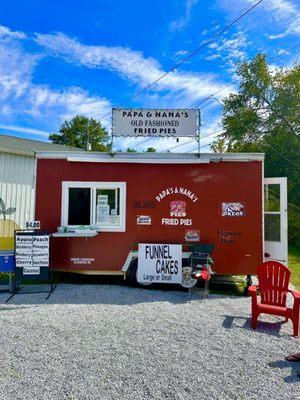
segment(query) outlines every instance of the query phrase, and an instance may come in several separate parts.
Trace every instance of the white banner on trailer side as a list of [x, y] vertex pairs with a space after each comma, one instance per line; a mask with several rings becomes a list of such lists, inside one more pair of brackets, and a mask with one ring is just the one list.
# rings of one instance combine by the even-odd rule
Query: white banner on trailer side
[[138, 266], [137, 281], [141, 283], [175, 283], [182, 284], [182, 245], [166, 244], [142, 244], [139, 244], [138, 251]]
[[140, 136], [167, 137], [195, 137], [198, 133], [198, 109], [137, 109], [113, 108], [113, 119], [112, 130], [114, 136], [131, 136], [135, 137]]

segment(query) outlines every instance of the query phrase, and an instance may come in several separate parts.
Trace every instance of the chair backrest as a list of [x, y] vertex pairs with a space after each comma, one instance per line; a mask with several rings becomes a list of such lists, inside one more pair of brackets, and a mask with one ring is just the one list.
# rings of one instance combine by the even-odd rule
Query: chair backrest
[[189, 244], [188, 246], [188, 250], [192, 252], [208, 253], [210, 254], [213, 252], [215, 245], [213, 244], [202, 243], [198, 243], [196, 244]]
[[269, 261], [260, 265], [257, 269], [258, 274], [259, 286], [261, 298], [261, 302], [265, 304], [274, 305], [284, 307], [286, 306], [286, 300], [290, 277], [290, 271], [287, 267], [280, 263], [275, 261]]

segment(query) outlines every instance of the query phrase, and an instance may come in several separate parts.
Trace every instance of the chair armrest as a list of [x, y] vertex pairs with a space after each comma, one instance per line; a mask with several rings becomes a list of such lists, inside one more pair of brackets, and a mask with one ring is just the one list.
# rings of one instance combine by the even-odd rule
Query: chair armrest
[[300, 301], [300, 292], [295, 290], [288, 290], [288, 292], [292, 294], [295, 300], [296, 300]]
[[257, 286], [253, 285], [251, 285], [248, 289], [248, 293], [252, 295], [257, 295]]

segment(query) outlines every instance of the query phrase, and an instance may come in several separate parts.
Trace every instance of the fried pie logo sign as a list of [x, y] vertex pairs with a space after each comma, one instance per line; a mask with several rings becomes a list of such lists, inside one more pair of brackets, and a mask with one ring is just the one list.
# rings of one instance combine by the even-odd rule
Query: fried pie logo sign
[[[176, 200], [178, 199], [170, 201], [170, 209], [168, 217], [162, 218], [161, 223], [162, 225], [179, 226], [192, 226], [192, 219], [186, 218], [187, 216], [188, 203], [184, 200]], [[167, 197], [171, 195], [183, 195], [193, 203], [191, 204], [198, 202], [198, 196], [190, 190], [186, 188], [180, 187], [170, 187], [165, 189], [158, 193], [155, 200], [159, 203]]]

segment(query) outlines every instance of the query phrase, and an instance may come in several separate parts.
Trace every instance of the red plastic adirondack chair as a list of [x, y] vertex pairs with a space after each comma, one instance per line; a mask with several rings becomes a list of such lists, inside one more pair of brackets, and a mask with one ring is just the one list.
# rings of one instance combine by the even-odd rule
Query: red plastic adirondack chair
[[[258, 316], [263, 313], [281, 316], [285, 317], [287, 322], [290, 318], [293, 323], [293, 335], [298, 337], [299, 325], [299, 316], [300, 296], [300, 292], [289, 290], [290, 271], [287, 267], [280, 263], [275, 261], [269, 261], [260, 265], [257, 269], [261, 302], [258, 304], [257, 297], [257, 286], [253, 285], [249, 287], [249, 292], [252, 297], [252, 328], [256, 330]], [[291, 293], [294, 298], [294, 304], [293, 308], [287, 308], [286, 303], [287, 293]]]

